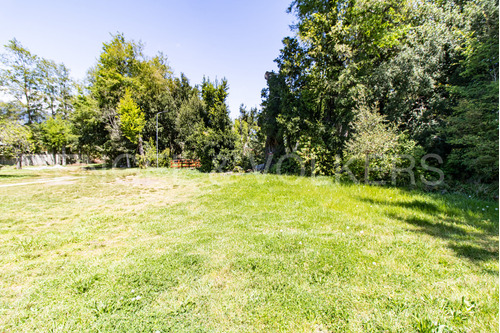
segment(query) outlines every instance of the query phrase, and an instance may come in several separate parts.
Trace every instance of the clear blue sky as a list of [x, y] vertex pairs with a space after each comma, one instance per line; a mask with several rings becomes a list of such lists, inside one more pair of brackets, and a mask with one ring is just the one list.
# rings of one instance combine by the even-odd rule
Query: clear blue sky
[[277, 69], [273, 61], [278, 56], [282, 38], [290, 34], [289, 25], [293, 23], [293, 15], [285, 13], [291, 0], [254, 0], [250, 1], [228, 0], [204, 1], [200, 0], [130, 1], [61, 1], [26, 1], [0, 0], [0, 42], [2, 46], [15, 37], [26, 47], [39, 56], [64, 64], [70, 68], [72, 77], [79, 80], [84, 78], [88, 69], [95, 64], [103, 43], [110, 40], [110, 33], [123, 32], [126, 38], [145, 43], [145, 54], [151, 56], [161, 50], [167, 57], [176, 77], [183, 71], [194, 85], [200, 83], [204, 74], [212, 79], [226, 77], [230, 87], [228, 101], [232, 117], [237, 116], [239, 106], [242, 102], [249, 107], [261, 105], [260, 91], [266, 84], [264, 77], [265, 71]]

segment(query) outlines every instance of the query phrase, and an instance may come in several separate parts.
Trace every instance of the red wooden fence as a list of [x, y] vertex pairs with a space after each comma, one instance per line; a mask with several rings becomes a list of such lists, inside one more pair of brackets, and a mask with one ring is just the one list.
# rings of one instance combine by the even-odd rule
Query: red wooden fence
[[171, 161], [170, 166], [172, 168], [198, 168], [202, 165], [201, 164], [199, 160], [187, 159], [175, 159]]

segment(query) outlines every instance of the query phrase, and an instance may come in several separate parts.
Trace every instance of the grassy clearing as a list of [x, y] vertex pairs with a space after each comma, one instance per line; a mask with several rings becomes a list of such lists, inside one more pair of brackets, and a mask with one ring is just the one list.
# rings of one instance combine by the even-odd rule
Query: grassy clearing
[[0, 184], [64, 176], [84, 176], [69, 183], [49, 183], [0, 188], [0, 331], [35, 331], [256, 332], [273, 331], [294, 332], [432, 332], [441, 327], [442, 332], [498, 332], [498, 204], [454, 195], [437, 196], [390, 188], [337, 184], [326, 178], [302, 178], [267, 175], [218, 175], [176, 170], [105, 170], [85, 171], [75, 168], [60, 170], [1, 170]]

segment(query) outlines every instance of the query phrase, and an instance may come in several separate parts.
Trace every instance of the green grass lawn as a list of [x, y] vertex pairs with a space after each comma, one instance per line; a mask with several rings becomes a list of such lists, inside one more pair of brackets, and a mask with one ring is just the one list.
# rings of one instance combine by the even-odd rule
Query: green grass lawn
[[[233, 175], [207, 174], [184, 170], [84, 170], [76, 168], [45, 170], [3, 168], [0, 173], [0, 332], [109, 332], [413, 332], [498, 332], [498, 204], [458, 195], [433, 195], [391, 188], [337, 184], [329, 178], [307, 178], [254, 174]], [[29, 185], [5, 187], [1, 185], [50, 179], [62, 176], [84, 177]]]

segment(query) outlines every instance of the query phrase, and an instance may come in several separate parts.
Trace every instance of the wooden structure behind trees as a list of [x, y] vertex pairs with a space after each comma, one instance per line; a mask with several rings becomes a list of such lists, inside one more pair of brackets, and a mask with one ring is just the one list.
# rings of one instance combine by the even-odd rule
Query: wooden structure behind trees
[[199, 160], [195, 159], [173, 159], [170, 164], [170, 167], [173, 168], [197, 168], [201, 167], [201, 164]]

